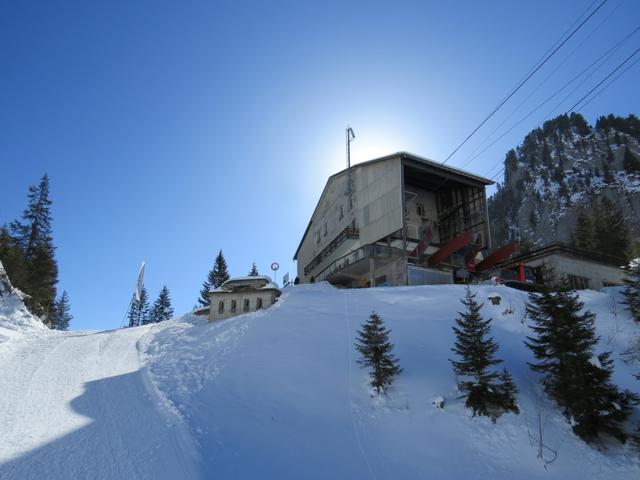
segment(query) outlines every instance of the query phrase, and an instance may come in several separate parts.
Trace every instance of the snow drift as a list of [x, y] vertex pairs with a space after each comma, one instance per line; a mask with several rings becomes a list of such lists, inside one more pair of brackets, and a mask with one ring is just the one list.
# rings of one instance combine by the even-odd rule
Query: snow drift
[[27, 331], [42, 331], [47, 329], [42, 322], [28, 311], [23, 302], [23, 293], [12, 286], [1, 262], [0, 263], [0, 342], [11, 336]]

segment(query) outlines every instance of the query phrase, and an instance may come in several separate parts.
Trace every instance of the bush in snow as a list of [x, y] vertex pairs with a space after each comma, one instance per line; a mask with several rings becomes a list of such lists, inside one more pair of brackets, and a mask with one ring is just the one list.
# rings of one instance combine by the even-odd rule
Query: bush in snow
[[557, 403], [572, 424], [574, 433], [587, 442], [597, 441], [601, 434], [607, 434], [623, 442], [628, 438], [622, 426], [638, 398], [627, 390], [622, 392], [611, 382], [613, 363], [608, 352], [596, 355], [594, 351], [598, 340], [594, 328], [595, 315], [588, 311], [581, 313], [583, 306], [576, 293], [565, 287], [552, 292], [547, 288], [540, 294], [530, 293], [527, 309], [528, 316], [535, 324], [531, 327], [536, 335], [527, 338], [526, 344], [538, 362], [529, 364], [533, 370], [544, 374], [543, 383], [545, 390]]
[[389, 341], [389, 336], [390, 330], [386, 329], [382, 319], [377, 313], [372, 312], [368, 321], [361, 326], [362, 328], [358, 333], [356, 348], [361, 354], [362, 358], [358, 360], [358, 364], [365, 368], [371, 368], [370, 374], [371, 380], [370, 384], [375, 390], [377, 394], [384, 393], [386, 387], [391, 384], [395, 376], [403, 370], [399, 366], [398, 361], [391, 352], [394, 346]]
[[466, 310], [456, 321], [457, 326], [452, 327], [456, 336], [456, 340], [452, 351], [459, 356], [461, 360], [450, 360], [455, 374], [458, 378], [458, 387], [462, 394], [461, 398], [466, 398], [465, 406], [473, 411], [473, 415], [489, 416], [494, 422], [503, 412], [519, 413], [515, 398], [517, 390], [508, 372], [504, 369], [502, 374], [489, 369], [503, 361], [495, 357], [498, 347], [493, 338], [489, 337], [491, 319], [485, 321], [479, 312], [483, 304], [478, 304], [469, 287], [467, 287], [465, 297], [461, 302], [465, 305]]

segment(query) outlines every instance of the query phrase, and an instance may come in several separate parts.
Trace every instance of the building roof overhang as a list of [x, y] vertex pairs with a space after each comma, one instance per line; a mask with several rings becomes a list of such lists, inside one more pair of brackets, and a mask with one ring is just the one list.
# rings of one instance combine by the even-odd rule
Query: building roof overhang
[[[491, 185], [495, 183], [490, 179], [476, 175], [467, 171], [439, 163], [427, 158], [416, 155], [409, 152], [402, 151], [363, 162], [353, 165], [352, 168], [359, 168], [381, 162], [399, 158], [405, 162], [405, 165], [417, 167], [424, 170], [427, 170], [447, 180], [456, 180], [466, 184], [471, 183], [484, 186]], [[346, 168], [329, 177], [322, 192], [299, 244], [292, 260], [296, 260], [301, 247], [311, 227], [314, 217], [322, 199], [330, 183], [338, 177], [347, 173], [348, 169]]]

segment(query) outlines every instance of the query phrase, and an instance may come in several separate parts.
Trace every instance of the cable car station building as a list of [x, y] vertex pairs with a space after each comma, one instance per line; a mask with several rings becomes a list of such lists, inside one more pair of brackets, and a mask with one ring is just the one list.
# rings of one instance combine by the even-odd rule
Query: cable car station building
[[457, 278], [464, 278], [473, 272], [485, 270], [512, 252], [502, 252], [489, 256], [490, 236], [485, 191], [491, 180], [405, 152], [397, 153], [358, 164], [335, 174], [329, 178], [295, 254], [298, 282], [305, 283], [327, 281], [335, 285], [352, 288], [364, 287], [452, 283]]

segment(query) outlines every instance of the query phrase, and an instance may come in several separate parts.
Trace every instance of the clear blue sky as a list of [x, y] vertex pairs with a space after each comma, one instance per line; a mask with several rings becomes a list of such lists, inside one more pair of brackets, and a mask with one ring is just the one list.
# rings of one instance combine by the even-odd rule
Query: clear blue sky
[[[16, 219], [25, 207], [27, 187], [47, 172], [51, 180], [55, 240], [60, 271], [59, 289], [70, 293], [75, 329], [114, 328], [120, 324], [132, 293], [140, 261], [147, 261], [146, 285], [153, 300], [164, 283], [169, 287], [177, 312], [186, 312], [193, 306], [216, 251], [223, 249], [233, 275], [245, 275], [254, 260], [264, 274], [274, 260], [294, 276], [293, 255], [327, 177], [344, 167], [344, 128], [348, 122], [358, 135], [352, 149], [356, 162], [402, 149], [442, 161], [593, 2], [589, 1], [389, 2], [285, 2], [137, 1], [79, 2], [40, 1], [1, 2], [0, 14], [0, 224]], [[459, 165], [528, 95], [532, 95], [498, 132], [505, 129], [640, 24], [640, 2], [610, 0], [449, 164]], [[640, 114], [639, 63], [582, 111], [591, 124], [599, 114]], [[556, 101], [547, 105], [466, 167], [483, 175], [549, 113]], [[638, 33], [553, 113], [561, 113], [640, 45]], [[533, 89], [553, 73], [538, 90]]]

